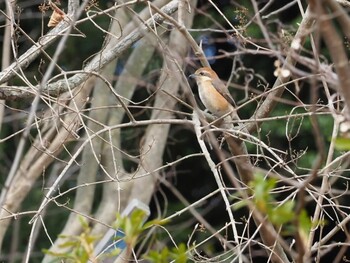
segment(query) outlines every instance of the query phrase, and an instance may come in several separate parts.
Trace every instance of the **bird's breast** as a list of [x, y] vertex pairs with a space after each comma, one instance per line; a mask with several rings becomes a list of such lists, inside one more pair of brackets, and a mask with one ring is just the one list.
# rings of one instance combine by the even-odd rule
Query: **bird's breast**
[[202, 83], [198, 83], [199, 96], [202, 102], [207, 109], [215, 115], [220, 117], [221, 116], [233, 110], [233, 108], [228, 102], [214, 87], [211, 83], [212, 82], [200, 82]]

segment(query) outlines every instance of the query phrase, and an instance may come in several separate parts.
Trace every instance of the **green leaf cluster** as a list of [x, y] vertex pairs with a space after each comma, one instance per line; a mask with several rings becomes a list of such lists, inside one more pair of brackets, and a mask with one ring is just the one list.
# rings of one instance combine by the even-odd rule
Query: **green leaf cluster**
[[129, 216], [124, 217], [117, 213], [117, 217], [115, 225], [114, 223], [114, 228], [123, 230], [125, 236], [123, 238], [125, 242], [128, 246], [132, 248], [136, 245], [140, 235], [147, 229], [152, 226], [157, 225], [165, 224], [166, 222], [167, 221], [156, 219], [152, 220], [145, 223], [146, 213], [145, 211], [137, 209], [132, 212]]
[[[96, 262], [103, 262], [104, 258], [113, 257], [120, 254], [121, 250], [118, 248], [111, 250], [96, 258], [94, 254], [94, 243], [100, 239], [100, 237], [91, 235], [91, 228], [86, 220], [80, 217], [80, 220], [83, 230], [81, 234], [77, 236], [62, 236], [60, 237], [67, 240], [59, 248], [67, 248], [66, 252], [55, 252], [48, 250], [43, 250], [43, 252], [61, 260], [62, 258], [65, 262], [80, 263], [85, 263], [89, 261]], [[146, 218], [146, 212], [142, 210], [136, 209], [128, 216], [122, 216], [117, 213], [116, 220], [114, 225], [115, 229], [119, 229], [124, 232], [124, 236], [115, 238], [118, 240], [124, 240], [129, 249], [133, 249], [137, 243], [141, 234], [150, 226], [163, 224], [167, 222], [166, 220], [161, 220], [157, 219], [144, 223]], [[179, 255], [175, 258], [181, 259], [180, 255], [183, 255], [183, 247], [179, 247], [178, 252], [171, 252], [170, 255], [177, 254]], [[176, 262], [186, 262], [182, 260]]]
[[170, 262], [179, 263], [184, 263], [188, 262], [187, 251], [185, 244], [181, 243], [178, 247], [173, 247], [170, 251], [168, 247], [164, 247], [160, 252], [158, 251], [153, 250], [149, 251], [147, 256], [143, 257], [153, 263], [166, 263]]
[[311, 226], [311, 220], [304, 209], [298, 214], [295, 213], [295, 200], [289, 200], [279, 205], [275, 197], [272, 193], [276, 187], [277, 183], [276, 179], [270, 178], [266, 178], [260, 174], [256, 174], [253, 181], [249, 184], [253, 198], [253, 201], [257, 209], [262, 213], [267, 216], [268, 220], [273, 224], [279, 227], [283, 225], [287, 228], [294, 229], [293, 223], [298, 222], [298, 230], [306, 234], [310, 232]]
[[123, 230], [125, 235], [124, 240], [129, 247], [134, 247], [136, 244], [140, 234], [145, 230], [144, 221], [146, 215], [144, 211], [140, 210], [135, 210], [131, 213], [130, 217], [124, 217], [119, 214], [117, 214], [117, 220], [116, 218], [115, 228]]
[[77, 236], [71, 236], [61, 235], [60, 237], [67, 240], [62, 244], [59, 247], [63, 249], [67, 249], [67, 252], [56, 252], [45, 249], [42, 251], [46, 254], [48, 254], [54, 257], [66, 260], [67, 262], [78, 263], [85, 263], [94, 257], [94, 242], [99, 239], [99, 237], [91, 235], [91, 229], [88, 224], [87, 221], [80, 217], [80, 222], [83, 228], [83, 230], [81, 234]]

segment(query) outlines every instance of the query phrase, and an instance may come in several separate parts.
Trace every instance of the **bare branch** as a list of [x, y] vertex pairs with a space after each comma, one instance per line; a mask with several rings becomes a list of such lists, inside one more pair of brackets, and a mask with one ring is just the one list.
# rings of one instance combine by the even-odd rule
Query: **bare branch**
[[[280, 88], [282, 89], [277, 89], [273, 92], [269, 93], [269, 94], [260, 106], [256, 112], [251, 118], [252, 120], [257, 119], [263, 118], [269, 115], [277, 104], [276, 98], [278, 98], [284, 93], [284, 88]], [[292, 41], [298, 41], [300, 44], [302, 46], [306, 39], [315, 20], [315, 19], [311, 13], [309, 8], [308, 8], [301, 22], [297, 32], [294, 37]], [[291, 49], [286, 58], [282, 67], [282, 70], [287, 69], [292, 66], [296, 65], [296, 61], [292, 56], [294, 52], [300, 51], [300, 49], [298, 50]], [[278, 77], [272, 88], [273, 89], [278, 86], [283, 86], [290, 78], [290, 76], [282, 77], [284, 76], [278, 76]], [[248, 131], [251, 132], [257, 129], [256, 123], [251, 125], [247, 126]]]
[[[136, 29], [121, 40], [119, 42], [116, 46], [110, 49], [102, 51], [101, 54], [96, 55], [83, 69], [84, 73], [77, 74], [67, 79], [60, 80], [54, 83], [49, 83], [40, 90], [39, 86], [35, 86], [40, 92], [48, 94], [52, 96], [56, 96], [67, 91], [69, 89], [73, 89], [85, 81], [90, 76], [90, 72], [98, 72], [113, 60], [118, 57], [135, 43], [143, 37], [146, 32], [149, 32], [154, 22], [160, 24], [166, 19], [162, 16], [157, 14], [145, 22], [145, 25], [140, 29]], [[18, 67], [25, 67], [40, 53], [40, 49], [45, 45], [47, 45], [57, 38], [57, 35], [63, 33], [67, 28], [67, 23], [62, 23], [54, 28], [51, 35], [44, 37], [40, 45], [34, 47], [27, 51], [18, 61], [18, 63], [13, 63], [10, 67], [0, 74], [0, 83], [8, 80], [14, 73]], [[165, 14], [171, 14], [177, 11], [178, 4], [178, 0], [173, 0], [161, 9]], [[32, 94], [26, 94], [23, 96], [32, 96]]]

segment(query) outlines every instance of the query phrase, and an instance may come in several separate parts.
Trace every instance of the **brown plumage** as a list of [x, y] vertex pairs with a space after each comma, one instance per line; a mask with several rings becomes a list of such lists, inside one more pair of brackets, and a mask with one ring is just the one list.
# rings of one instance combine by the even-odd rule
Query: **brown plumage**
[[198, 69], [195, 73], [189, 76], [195, 79], [198, 86], [199, 96], [202, 102], [206, 108], [216, 116], [220, 117], [230, 112], [234, 113], [236, 115], [235, 109], [236, 105], [233, 99], [228, 90], [222, 81], [220, 80], [215, 71], [214, 71], [208, 67], [203, 67]]

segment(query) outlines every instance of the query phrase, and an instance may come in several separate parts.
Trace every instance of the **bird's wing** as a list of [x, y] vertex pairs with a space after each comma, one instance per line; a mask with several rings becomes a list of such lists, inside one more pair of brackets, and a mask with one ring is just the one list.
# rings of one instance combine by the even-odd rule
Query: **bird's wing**
[[219, 79], [214, 79], [212, 82], [212, 83], [215, 88], [230, 104], [236, 108], [236, 104], [234, 100], [228, 90], [225, 86], [223, 82]]

